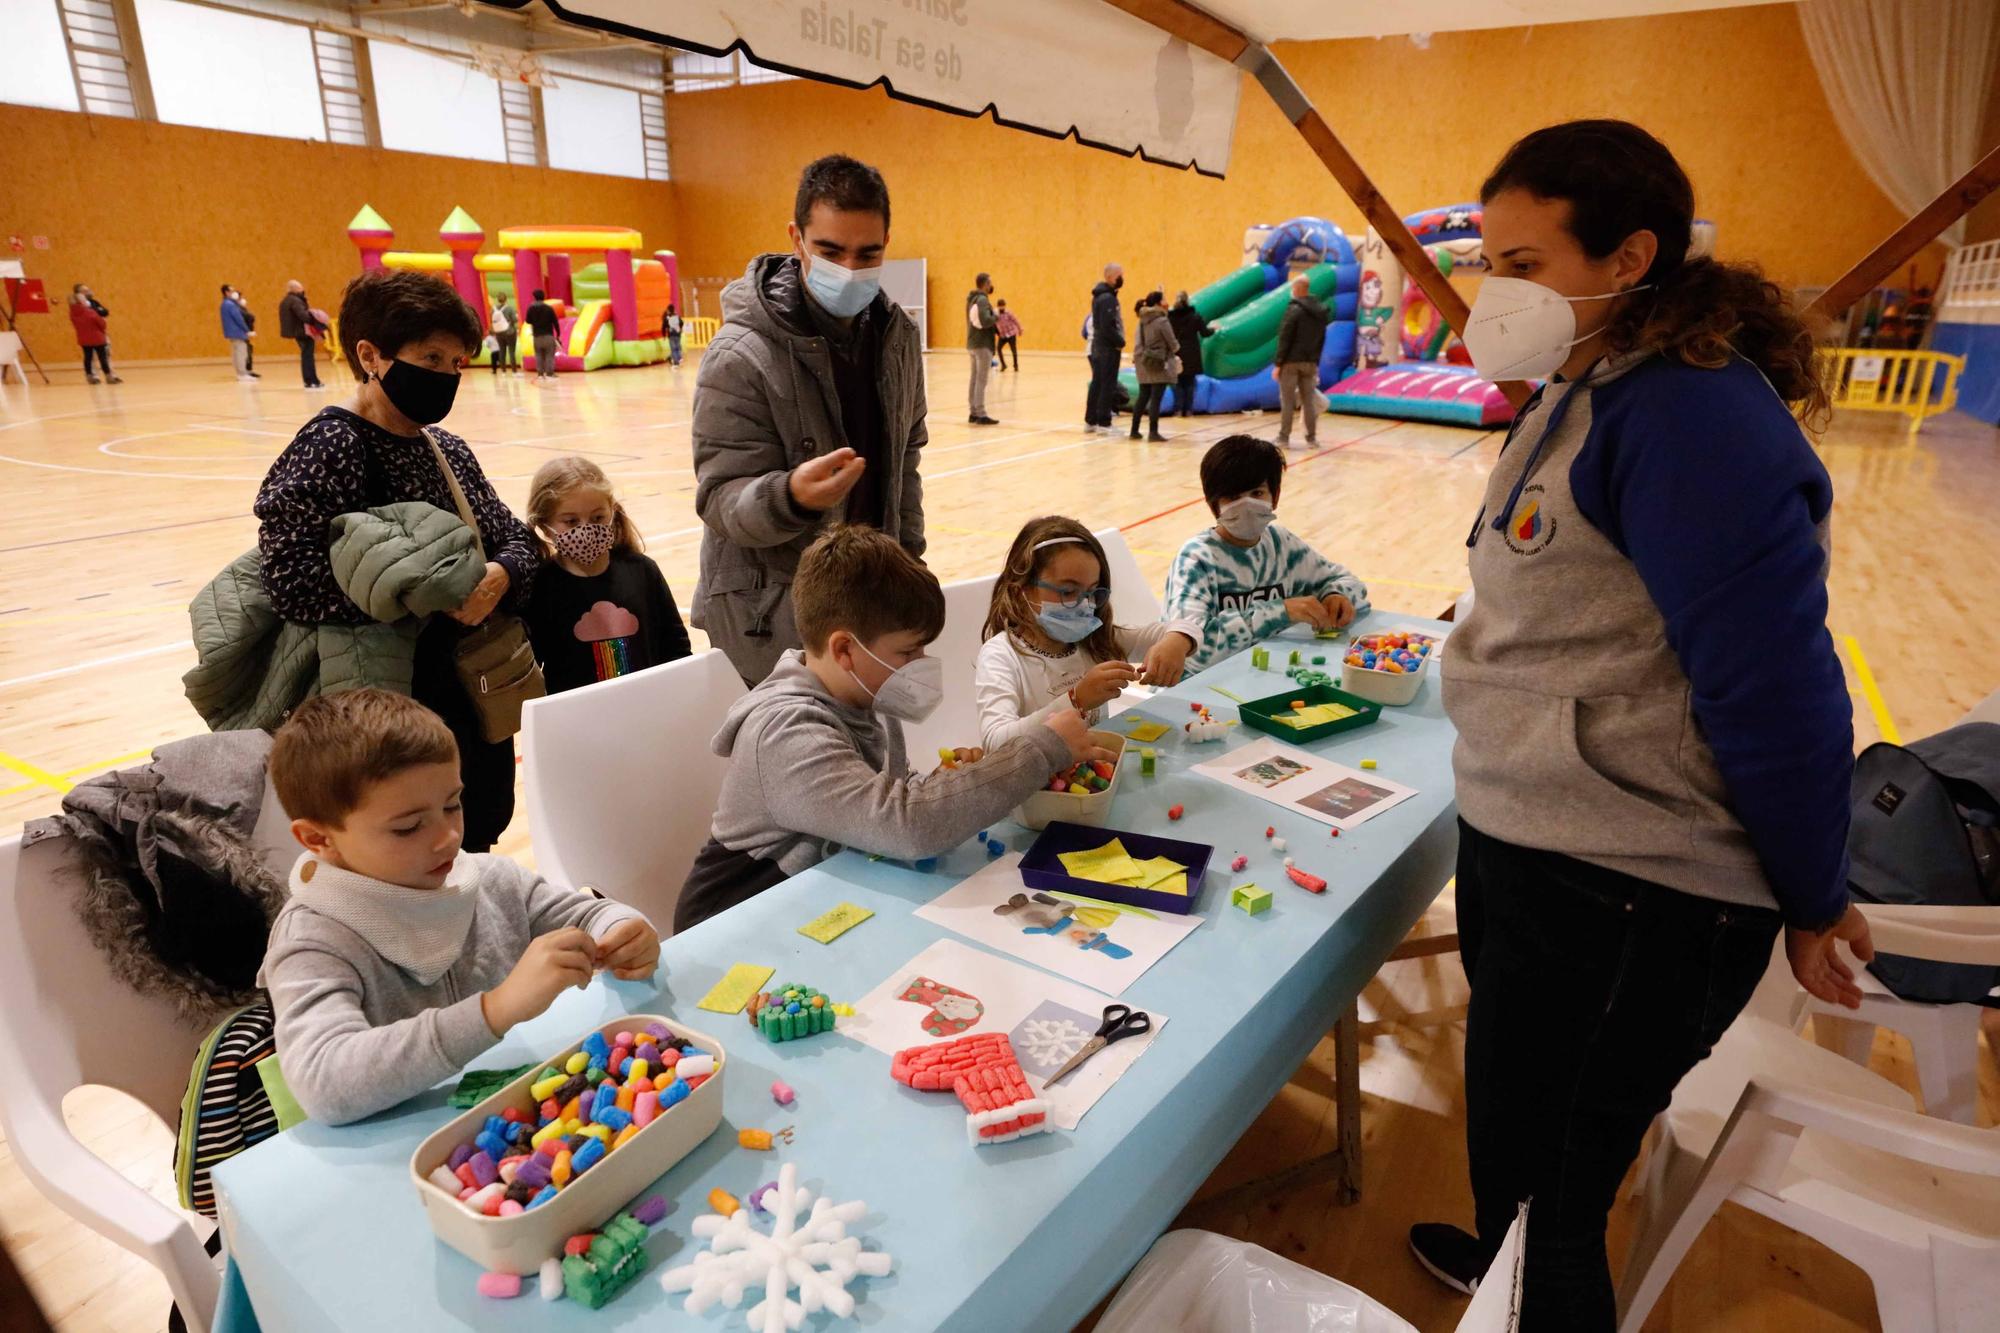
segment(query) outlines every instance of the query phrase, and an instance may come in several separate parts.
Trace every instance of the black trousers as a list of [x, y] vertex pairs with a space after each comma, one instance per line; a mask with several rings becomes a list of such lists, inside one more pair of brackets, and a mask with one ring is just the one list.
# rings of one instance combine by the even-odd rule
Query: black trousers
[[489, 851], [512, 820], [515, 802], [515, 764], [512, 738], [496, 743], [484, 740], [476, 710], [456, 672], [455, 647], [467, 628], [443, 614], [433, 614], [420, 633], [416, 647], [411, 696], [437, 713], [454, 735], [459, 750], [465, 826], [464, 851]]
[[1522, 1330], [1612, 1331], [1616, 1307], [1604, 1241], [1607, 1212], [1653, 1118], [1666, 1107], [1676, 1083], [1703, 1058], [1745, 1005], [1768, 965], [1781, 921], [1776, 911], [1707, 900], [1558, 854], [1523, 848], [1486, 836], [1461, 819], [1456, 896], [1463, 961], [1472, 986], [1465, 1055], [1468, 1147], [1478, 1233], [1489, 1254], [1496, 1251], [1522, 1199], [1530, 1199]]
[[1121, 358], [1119, 349], [1093, 347], [1089, 354], [1091, 379], [1087, 400], [1085, 420], [1090, 425], [1109, 426], [1112, 422]]
[[1133, 405], [1131, 437], [1138, 439], [1141, 415], [1150, 414], [1149, 432], [1153, 435], [1159, 435], [1159, 420], [1167, 384], [1141, 382], [1138, 386], [1138, 395]]
[[311, 337], [304, 335], [296, 335], [294, 339], [300, 350], [300, 359], [302, 382], [306, 387], [317, 386], [320, 382], [318, 378], [316, 366], [316, 343]]
[[82, 347], [83, 365], [87, 378], [93, 373], [93, 355], [104, 377], [109, 377], [112, 373], [108, 357], [108, 344]]
[[1013, 349], [1013, 369], [1018, 372], [1019, 368], [1018, 335], [997, 338], [997, 349], [996, 353], [1000, 369], [1004, 371], [1007, 367], [1007, 349]]
[[502, 368], [518, 371], [519, 367], [518, 344], [518, 337], [511, 331], [504, 334], [496, 335], [497, 351], [491, 362], [492, 368], [496, 374]]
[[1183, 417], [1190, 416], [1198, 372], [1184, 372], [1175, 383], [1176, 406], [1176, 415]]

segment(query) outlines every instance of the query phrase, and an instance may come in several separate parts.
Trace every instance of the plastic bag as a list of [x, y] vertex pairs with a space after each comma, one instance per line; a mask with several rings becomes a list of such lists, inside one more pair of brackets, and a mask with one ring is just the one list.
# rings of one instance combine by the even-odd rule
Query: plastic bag
[[1129, 1275], [1096, 1328], [1099, 1333], [1413, 1333], [1415, 1327], [1356, 1288], [1255, 1245], [1201, 1230], [1176, 1230], [1161, 1237]]

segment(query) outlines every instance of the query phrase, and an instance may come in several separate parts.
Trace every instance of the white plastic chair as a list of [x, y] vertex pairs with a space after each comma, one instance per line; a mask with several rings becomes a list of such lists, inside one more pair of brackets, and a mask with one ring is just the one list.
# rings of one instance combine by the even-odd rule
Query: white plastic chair
[[10, 1072], [0, 1083], [0, 1123], [15, 1161], [37, 1189], [70, 1216], [150, 1263], [161, 1273], [190, 1328], [207, 1330], [214, 1320], [220, 1277], [190, 1219], [129, 1180], [78, 1142], [64, 1121], [61, 1104], [68, 1091], [90, 1083], [129, 1093], [170, 1126], [177, 1123], [183, 1092], [205, 1029], [181, 1023], [170, 1003], [138, 993], [119, 977], [89, 938], [75, 909], [67, 841], [53, 838], [24, 849], [14, 836], [0, 843], [0, 1067]]
[[[1894, 996], [1873, 974], [1857, 967], [1857, 980], [1864, 993], [1859, 1010], [1850, 1010], [1802, 995], [1804, 1011], [1812, 1016], [1814, 1039], [1825, 1048], [1864, 1066], [1869, 1062], [1876, 1026], [1887, 1027], [1906, 1036], [1911, 1045], [1926, 1114], [1970, 1125], [1978, 1124], [1978, 1038], [1985, 1007], [1973, 1004], [1932, 1004]], [[1952, 929], [1976, 933], [2000, 933], [2000, 907], [1961, 909], [1914, 909], [1963, 913], [1951, 919]], [[2000, 691], [1995, 691], [1960, 720], [2000, 722]], [[1871, 905], [1863, 908], [1872, 925], [1884, 909]], [[1945, 924], [1945, 917], [1932, 917], [1932, 923]]]
[[979, 746], [981, 734], [973, 682], [975, 662], [981, 643], [980, 632], [989, 609], [996, 575], [989, 575], [944, 585], [947, 618], [941, 635], [925, 651], [943, 661], [944, 697], [936, 712], [922, 724], [904, 727], [908, 759], [914, 771], [925, 772], [937, 766], [939, 748]]
[[537, 867], [549, 880], [574, 887], [591, 887], [644, 912], [662, 934], [668, 933], [685, 878], [707, 837], [727, 762], [710, 751], [710, 743], [728, 707], [745, 692], [741, 679], [721, 652], [711, 651], [528, 703], [523, 714], [522, 747], [528, 816]]
[[1162, 612], [1161, 590], [1151, 585], [1143, 575], [1128, 544], [1120, 531], [1114, 528], [1095, 532], [1095, 536], [1104, 550], [1108, 567], [1109, 584], [1115, 591], [1113, 602], [1119, 624], [1142, 625], [1159, 619]]
[[[1415, 1327], [1357, 1288], [1250, 1243], [1196, 1229], [1178, 1229], [1162, 1235], [1133, 1269], [1096, 1326], [1100, 1333], [1242, 1333], [1243, 1329], [1297, 1331], [1306, 1333], [1415, 1333]], [[1456, 1333], [1510, 1333], [1518, 1327], [1527, 1208], [1523, 1205], [1456, 1328]]]
[[[1822, 1242], [1870, 1274], [1884, 1328], [1896, 1330], [1987, 1328], [2000, 1296], [2000, 1135], [1919, 1115], [1902, 1089], [1862, 1067], [1798, 1038], [1787, 1026], [1747, 1013], [1681, 1083], [1655, 1128], [1655, 1141], [1638, 1189], [1642, 1215], [1619, 1292], [1620, 1330], [1638, 1330], [1687, 1251], [1722, 1201], [1735, 1202]], [[1866, 908], [1877, 948], [1953, 962], [1991, 962], [2000, 957], [2000, 933], [1963, 933], [1955, 909]]]

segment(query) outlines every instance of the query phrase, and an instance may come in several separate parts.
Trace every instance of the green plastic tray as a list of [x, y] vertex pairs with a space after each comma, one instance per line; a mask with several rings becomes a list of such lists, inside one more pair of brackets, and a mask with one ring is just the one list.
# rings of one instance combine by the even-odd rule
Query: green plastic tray
[[[1242, 724], [1295, 743], [1309, 742], [1374, 723], [1381, 715], [1383, 705], [1330, 686], [1316, 685], [1309, 687], [1297, 687], [1285, 693], [1243, 703], [1239, 708], [1239, 719]], [[1272, 719], [1291, 712], [1290, 703], [1299, 699], [1307, 704], [1336, 703], [1356, 710], [1352, 717], [1303, 729], [1286, 725]]]

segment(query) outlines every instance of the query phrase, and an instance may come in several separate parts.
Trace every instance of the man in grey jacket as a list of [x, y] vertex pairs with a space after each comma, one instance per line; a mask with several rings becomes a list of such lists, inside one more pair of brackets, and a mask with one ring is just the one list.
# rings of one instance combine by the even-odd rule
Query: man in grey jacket
[[879, 171], [849, 157], [832, 154], [806, 166], [796, 194], [790, 253], [760, 254], [722, 294], [723, 324], [702, 359], [697, 379], [693, 425], [697, 509], [706, 527], [691, 618], [751, 686], [762, 680], [785, 652], [801, 646], [791, 606], [791, 586], [800, 556], [826, 524], [868, 523], [920, 558], [925, 549], [919, 460], [927, 439], [925, 386], [916, 322], [878, 288], [889, 233], [890, 199]]
[[1306, 445], [1316, 445], [1316, 421], [1319, 408], [1318, 369], [1330, 316], [1324, 305], [1311, 293], [1309, 279], [1302, 273], [1291, 281], [1292, 298], [1281, 319], [1273, 372], [1280, 389], [1281, 419], [1277, 443], [1280, 448], [1289, 447], [1293, 415], [1303, 403]]

